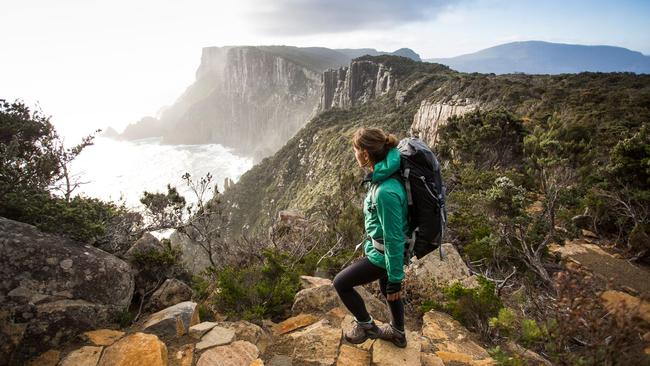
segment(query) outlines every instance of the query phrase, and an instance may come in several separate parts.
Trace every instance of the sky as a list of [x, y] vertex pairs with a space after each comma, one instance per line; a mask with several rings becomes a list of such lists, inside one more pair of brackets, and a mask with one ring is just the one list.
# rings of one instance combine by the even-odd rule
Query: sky
[[227, 1], [189, 0], [183, 1], [155, 0], [26, 0], [16, 1], [0, 0], [0, 99], [14, 100], [18, 98], [48, 115], [68, 144], [73, 144], [96, 129], [111, 126], [121, 132], [126, 125], [148, 115], [156, 116], [164, 106], [170, 105], [193, 81], [203, 47], [233, 45], [267, 45], [320, 46], [332, 48], [374, 48], [385, 52], [404, 47], [411, 48], [424, 58], [451, 57], [514, 41], [535, 40], [575, 44], [620, 46], [650, 55], [650, 0], [591, 1], [471, 0], [249, 0]]

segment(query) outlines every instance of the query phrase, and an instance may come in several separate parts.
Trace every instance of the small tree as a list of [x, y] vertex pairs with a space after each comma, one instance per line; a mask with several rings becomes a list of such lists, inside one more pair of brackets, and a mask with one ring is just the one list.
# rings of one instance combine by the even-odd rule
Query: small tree
[[70, 163], [87, 147], [93, 145], [95, 136], [93, 135], [101, 132], [101, 129], [97, 129], [93, 134], [83, 137], [81, 143], [71, 148], [65, 148], [63, 139], [59, 137], [55, 130], [53, 133], [54, 137], [53, 142], [53, 148], [59, 168], [59, 173], [56, 177], [56, 182], [51, 188], [51, 190], [57, 191], [63, 194], [65, 201], [69, 203], [73, 195], [74, 190], [86, 183], [81, 181], [79, 175], [74, 175], [69, 171]]
[[190, 240], [200, 246], [207, 255], [211, 265], [216, 268], [218, 263], [214, 261], [216, 253], [225, 254], [228, 250], [225, 239], [225, 227], [226, 219], [221, 202], [221, 195], [216, 184], [212, 187], [212, 175], [208, 173], [197, 181], [193, 180], [189, 173], [185, 173], [182, 177], [195, 196], [197, 200], [196, 204], [191, 204], [187, 206], [188, 220], [178, 228], [179, 233], [186, 235]]

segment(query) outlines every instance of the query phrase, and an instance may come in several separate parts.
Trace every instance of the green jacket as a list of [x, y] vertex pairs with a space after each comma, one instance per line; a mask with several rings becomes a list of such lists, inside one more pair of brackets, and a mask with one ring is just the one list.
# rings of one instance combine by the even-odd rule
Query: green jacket
[[[366, 239], [364, 246], [364, 251], [370, 262], [387, 270], [389, 282], [397, 283], [402, 281], [404, 274], [403, 268], [404, 262], [405, 238], [408, 232], [408, 204], [405, 190], [402, 183], [396, 178], [387, 179], [400, 168], [400, 155], [397, 148], [392, 148], [385, 159], [375, 164], [368, 192], [365, 198], [363, 208], [366, 232], [371, 238], [384, 239], [385, 253], [383, 254], [375, 249], [370, 239]], [[373, 210], [373, 200], [376, 205]]]

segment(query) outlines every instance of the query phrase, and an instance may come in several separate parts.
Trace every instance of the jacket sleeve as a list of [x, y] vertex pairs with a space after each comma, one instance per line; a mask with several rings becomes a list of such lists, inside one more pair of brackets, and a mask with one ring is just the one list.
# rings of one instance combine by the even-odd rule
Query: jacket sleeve
[[388, 275], [388, 281], [395, 283], [401, 282], [404, 277], [403, 265], [404, 261], [404, 244], [405, 240], [403, 230], [404, 219], [402, 213], [402, 204], [398, 194], [389, 190], [378, 189], [376, 200], [378, 218], [383, 231], [385, 264]]

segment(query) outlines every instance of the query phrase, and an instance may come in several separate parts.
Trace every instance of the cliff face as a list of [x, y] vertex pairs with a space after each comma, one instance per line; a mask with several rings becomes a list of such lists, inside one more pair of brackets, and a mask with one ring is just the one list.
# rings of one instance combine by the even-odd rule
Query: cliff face
[[274, 152], [311, 118], [319, 101], [321, 79], [318, 72], [296, 64], [278, 55], [252, 47], [214, 47], [204, 49], [201, 64], [196, 73], [196, 81], [170, 110], [163, 114], [161, 121], [166, 128], [163, 141], [167, 143], [217, 143], [237, 148], [249, 156], [261, 158]]
[[446, 124], [448, 119], [453, 116], [461, 116], [478, 108], [480, 106], [469, 99], [464, 99], [451, 102], [440, 102], [428, 100], [422, 101], [418, 110], [413, 118], [413, 123], [411, 126], [411, 131], [418, 134], [429, 146], [433, 146], [438, 140], [438, 131], [440, 127]]
[[[133, 139], [157, 136], [163, 136], [163, 142], [173, 144], [190, 144], [217, 143], [237, 149], [239, 154], [254, 157], [257, 161], [275, 152], [312, 118], [326, 99], [327, 110], [333, 106], [346, 107], [365, 102], [390, 90], [392, 86], [392, 73], [379, 63], [358, 60], [350, 64], [351, 58], [371, 54], [387, 54], [373, 49], [347, 50], [336, 50], [319, 47], [259, 46], [204, 47], [195, 81], [158, 119], [147, 117], [131, 125], [121, 134], [120, 138]], [[397, 50], [408, 57], [420, 59], [411, 49]], [[328, 81], [328, 97], [321, 98], [323, 81]], [[349, 64], [345, 69], [330, 71], [323, 78], [322, 73], [326, 70], [338, 68]], [[341, 77], [340, 84], [335, 78]]]
[[333, 108], [345, 109], [358, 104], [363, 104], [374, 98], [385, 94], [390, 91], [394, 83], [394, 78], [391, 73], [391, 69], [383, 64], [377, 62], [366, 60], [354, 60], [349, 66], [334, 70], [328, 70], [323, 73], [322, 80], [322, 89], [320, 107], [320, 111], [326, 111]]

